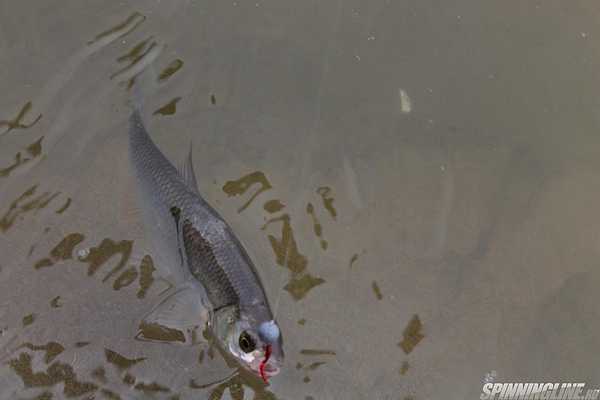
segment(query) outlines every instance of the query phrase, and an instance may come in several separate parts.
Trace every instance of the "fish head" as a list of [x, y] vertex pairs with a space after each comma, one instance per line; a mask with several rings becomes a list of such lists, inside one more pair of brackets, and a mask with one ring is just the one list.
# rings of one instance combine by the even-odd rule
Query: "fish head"
[[216, 334], [221, 338], [222, 344], [229, 354], [234, 357], [239, 364], [244, 368], [261, 378], [266, 382], [268, 378], [278, 374], [283, 364], [284, 357], [281, 332], [277, 323], [272, 319], [257, 319], [250, 316], [246, 316], [242, 313], [239, 318], [232, 321], [225, 327], [221, 324], [221, 332]]

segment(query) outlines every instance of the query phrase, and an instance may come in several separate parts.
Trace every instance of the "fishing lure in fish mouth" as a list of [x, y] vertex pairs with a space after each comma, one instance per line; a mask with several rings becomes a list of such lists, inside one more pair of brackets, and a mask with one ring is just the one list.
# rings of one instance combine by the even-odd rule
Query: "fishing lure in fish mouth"
[[261, 322], [256, 325], [256, 321], [246, 319], [242, 317], [242, 319], [233, 323], [230, 327], [225, 324], [215, 327], [217, 335], [222, 334], [226, 337], [220, 341], [228, 344], [224, 347], [228, 349], [230, 354], [234, 356], [242, 366], [259, 377], [266, 383], [268, 383], [268, 378], [277, 375], [283, 362], [284, 357], [281, 337], [278, 325], [273, 320]]
[[259, 369], [260, 375], [264, 382], [268, 383], [267, 377], [265, 373], [265, 366], [266, 366], [271, 354], [271, 345], [267, 345], [265, 348], [265, 356], [259, 367]]

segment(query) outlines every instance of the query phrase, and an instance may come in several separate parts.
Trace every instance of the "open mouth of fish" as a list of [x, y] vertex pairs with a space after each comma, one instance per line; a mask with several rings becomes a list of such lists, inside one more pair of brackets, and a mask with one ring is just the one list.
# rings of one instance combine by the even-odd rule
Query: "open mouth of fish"
[[[277, 375], [280, 371], [280, 367], [277, 366], [270, 363], [269, 363], [264, 366], [263, 372], [267, 377], [271, 377]], [[260, 376], [260, 370], [257, 366], [257, 368], [252, 367], [252, 372]]]

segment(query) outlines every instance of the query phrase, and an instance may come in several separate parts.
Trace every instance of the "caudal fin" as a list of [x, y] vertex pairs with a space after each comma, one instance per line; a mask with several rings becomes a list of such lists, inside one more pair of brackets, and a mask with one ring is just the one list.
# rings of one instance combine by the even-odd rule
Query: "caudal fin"
[[153, 48], [146, 52], [146, 54], [134, 64], [131, 73], [135, 74], [126, 77], [134, 83], [129, 91], [130, 95], [129, 103], [135, 113], [136, 110], [141, 116], [145, 101], [148, 96], [156, 90], [156, 74], [153, 67], [153, 63], [164, 47], [164, 45], [155, 44]]

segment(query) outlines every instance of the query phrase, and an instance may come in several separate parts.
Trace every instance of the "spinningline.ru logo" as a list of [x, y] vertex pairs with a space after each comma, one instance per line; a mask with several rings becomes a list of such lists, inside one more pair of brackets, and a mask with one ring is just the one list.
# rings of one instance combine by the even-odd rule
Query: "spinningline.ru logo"
[[585, 383], [484, 383], [480, 400], [595, 400], [599, 398], [600, 393], [600, 389], [585, 389]]

